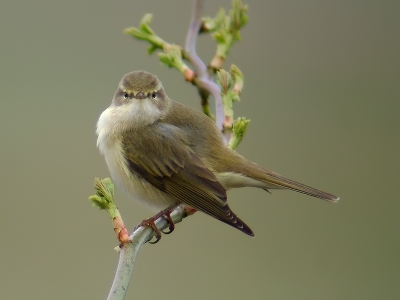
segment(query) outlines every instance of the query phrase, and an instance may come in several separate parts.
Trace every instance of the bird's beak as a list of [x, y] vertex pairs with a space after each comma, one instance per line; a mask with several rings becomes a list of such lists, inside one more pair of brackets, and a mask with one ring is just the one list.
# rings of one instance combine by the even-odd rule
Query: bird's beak
[[139, 99], [143, 99], [146, 98], [145, 94], [142, 92], [137, 92], [137, 95], [136, 93], [135, 98]]

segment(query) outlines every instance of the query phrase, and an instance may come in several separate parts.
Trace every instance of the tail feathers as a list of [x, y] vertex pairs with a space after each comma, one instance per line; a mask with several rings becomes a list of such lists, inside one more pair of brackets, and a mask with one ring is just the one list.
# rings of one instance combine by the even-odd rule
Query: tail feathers
[[292, 180], [286, 178], [276, 173], [272, 172], [267, 172], [269, 173], [264, 173], [264, 178], [260, 180], [266, 184], [266, 189], [280, 188], [292, 190], [301, 193], [318, 198], [328, 201], [333, 202], [337, 202], [340, 198], [336, 196], [329, 193], [325, 192], [319, 190]]
[[[257, 164], [248, 160], [234, 152], [231, 152], [235, 155], [233, 159], [238, 162], [236, 165], [230, 167], [229, 171], [225, 169], [219, 174], [218, 179], [226, 189], [245, 186], [250, 186], [262, 188], [265, 190], [274, 189], [286, 189], [291, 190], [328, 201], [333, 202], [337, 202], [340, 198], [332, 194], [327, 193], [284, 177]], [[243, 180], [240, 176], [247, 177], [248, 180]]]

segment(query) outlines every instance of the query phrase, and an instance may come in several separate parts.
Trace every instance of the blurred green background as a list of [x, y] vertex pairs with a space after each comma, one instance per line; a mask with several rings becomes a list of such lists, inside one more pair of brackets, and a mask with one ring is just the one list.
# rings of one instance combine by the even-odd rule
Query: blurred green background
[[[400, 203], [398, 194], [400, 162], [399, 154], [400, 126], [400, 3], [396, 1], [253, 1], [249, 0], [249, 22], [242, 31], [242, 42], [235, 45], [225, 66], [236, 63], [246, 76], [242, 102], [235, 106], [235, 115], [252, 119], [248, 133], [238, 150], [243, 155], [285, 176], [340, 196], [339, 203], [333, 204], [288, 191], [277, 191], [270, 195], [258, 189], [233, 190], [229, 194], [231, 208], [255, 230], [256, 238], [251, 238], [199, 212], [178, 225], [176, 231], [156, 245], [145, 245], [138, 258], [126, 299], [398, 299], [400, 295]], [[0, 275], [0, 299], [106, 299], [119, 257], [113, 250], [117, 243], [107, 215], [92, 207], [87, 197], [94, 193], [93, 178], [109, 176], [106, 164], [96, 148], [95, 125], [100, 114], [109, 104], [120, 78], [129, 71], [143, 69], [159, 75], [170, 98], [200, 109], [196, 90], [176, 71], [161, 65], [156, 56], [146, 55], [147, 45], [123, 34], [124, 27], [137, 26], [144, 13], [154, 13], [153, 29], [168, 42], [184, 43], [192, 6], [191, 1], [2, 1], [0, 5], [0, 130], [1, 144]], [[133, 203], [117, 190], [116, 198], [129, 229], [152, 213]], [[201, 36], [198, 41], [199, 53], [207, 63], [214, 54], [214, 44], [210, 36]], [[230, 1], [205, 1], [205, 14], [214, 16], [219, 7], [230, 8]]]

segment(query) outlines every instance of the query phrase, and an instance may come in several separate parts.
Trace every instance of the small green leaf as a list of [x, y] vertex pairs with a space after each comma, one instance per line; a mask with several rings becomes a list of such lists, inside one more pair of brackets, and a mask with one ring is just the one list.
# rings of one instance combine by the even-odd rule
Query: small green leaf
[[160, 48], [158, 48], [158, 47], [154, 45], [150, 45], [147, 50], [148, 54], [151, 55], [155, 51]]
[[140, 23], [140, 29], [144, 32], [150, 35], [152, 35], [155, 33], [151, 30], [150, 26], [152, 21], [153, 15], [151, 14], [145, 14]]
[[146, 40], [148, 38], [148, 34], [134, 27], [129, 27], [131, 28], [126, 28], [124, 31], [124, 33], [128, 34], [138, 39], [142, 40]]
[[243, 117], [239, 117], [238, 119], [233, 122], [233, 126], [232, 133], [233, 133], [229, 142], [228, 145], [231, 149], [234, 149], [239, 145], [243, 138], [246, 132], [250, 122], [251, 121]]
[[168, 44], [164, 46], [164, 52], [159, 54], [160, 61], [165, 64], [170, 68], [174, 67], [178, 69], [182, 73], [188, 68], [183, 61], [182, 56], [182, 50], [180, 46], [173, 44], [170, 45]]
[[93, 195], [89, 197], [89, 199], [93, 204], [93, 206], [97, 206], [100, 209], [107, 209], [108, 205], [108, 202], [103, 200], [100, 196], [96, 195]]
[[235, 83], [233, 88], [232, 91], [235, 95], [233, 97], [233, 101], [239, 101], [240, 99], [240, 95], [242, 91], [244, 84], [244, 79], [243, 74], [240, 70], [236, 65], [232, 64], [230, 70], [230, 72], [232, 76]]
[[230, 74], [226, 71], [222, 69], [217, 72], [217, 79], [219, 84], [221, 88], [221, 93], [224, 94], [228, 94], [228, 92], [232, 86], [233, 84], [232, 78]]
[[225, 20], [226, 14], [224, 9], [222, 8], [221, 7], [215, 18], [206, 17], [202, 19], [203, 24], [202, 29], [206, 32], [213, 32], [217, 30], [221, 27]]

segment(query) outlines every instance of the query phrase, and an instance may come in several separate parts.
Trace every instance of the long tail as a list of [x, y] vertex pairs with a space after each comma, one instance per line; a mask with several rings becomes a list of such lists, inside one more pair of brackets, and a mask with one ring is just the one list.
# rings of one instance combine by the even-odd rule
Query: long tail
[[337, 202], [340, 198], [332, 194], [325, 192], [319, 190], [284, 177], [279, 174], [252, 163], [253, 167], [254, 165], [258, 171], [256, 174], [248, 174], [254, 179], [256, 179], [265, 184], [265, 189], [286, 189], [291, 190], [321, 199], [332, 202]]
[[267, 178], [263, 182], [267, 185], [266, 189], [271, 188], [280, 188], [292, 190], [301, 193], [322, 199], [328, 201], [333, 202], [337, 202], [340, 198], [336, 196], [329, 193], [325, 192], [319, 190], [303, 184], [297, 182], [286, 178], [278, 174], [265, 174]]

